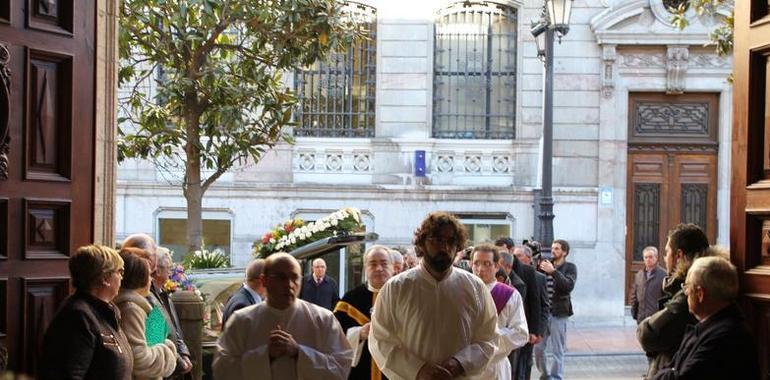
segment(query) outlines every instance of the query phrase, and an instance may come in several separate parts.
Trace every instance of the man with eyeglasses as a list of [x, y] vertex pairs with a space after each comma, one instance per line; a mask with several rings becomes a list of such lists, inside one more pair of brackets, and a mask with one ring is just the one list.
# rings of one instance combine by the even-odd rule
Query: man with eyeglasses
[[497, 315], [498, 334], [497, 349], [491, 363], [484, 372], [482, 378], [487, 379], [508, 380], [512, 378], [512, 363], [508, 357], [512, 352], [528, 343], [529, 339], [529, 332], [522, 298], [517, 290], [505, 284], [496, 281], [495, 274], [500, 267], [498, 248], [490, 244], [482, 244], [474, 247], [471, 257], [472, 272], [481, 279], [487, 286], [491, 294], [496, 307]]
[[267, 292], [267, 301], [238, 310], [231, 317], [217, 344], [217, 351], [212, 365], [215, 378], [232, 380], [262, 378], [277, 380], [312, 379], [345, 379], [349, 373], [353, 356], [353, 351], [332, 312], [298, 298], [302, 280], [300, 267], [295, 258], [285, 253], [276, 253], [266, 259], [262, 276]]
[[386, 376], [392, 380], [469, 378], [481, 375], [495, 354], [497, 338], [497, 317], [493, 300], [486, 285], [471, 273], [452, 266], [454, 255], [464, 247], [468, 235], [466, 229], [455, 216], [445, 212], [433, 212], [423, 221], [415, 233], [414, 243], [416, 252], [422, 259], [420, 265], [389, 280], [381, 289], [375, 303], [369, 336], [369, 349], [375, 361]]
[[688, 309], [698, 320], [697, 325], [688, 325], [686, 334], [673, 359], [672, 364], [660, 370], [653, 379], [658, 380], [691, 379], [760, 379], [760, 374], [753, 337], [737, 304], [739, 282], [736, 268], [726, 259], [719, 257], [703, 257], [695, 260], [688, 272], [682, 286], [687, 298]]
[[363, 258], [366, 277], [366, 283], [360, 285], [346, 293], [336, 306], [334, 312], [343, 329], [354, 352], [352, 367], [349, 379], [353, 380], [376, 379], [386, 379], [373, 361], [367, 345], [371, 324], [370, 320], [374, 303], [381, 288], [393, 276], [393, 252], [383, 245], [374, 245], [366, 251]]

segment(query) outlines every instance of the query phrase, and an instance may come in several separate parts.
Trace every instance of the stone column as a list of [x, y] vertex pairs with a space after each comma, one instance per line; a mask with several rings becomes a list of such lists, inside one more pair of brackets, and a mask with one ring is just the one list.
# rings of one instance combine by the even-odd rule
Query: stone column
[[195, 380], [202, 380], [202, 345], [204, 304], [201, 298], [192, 291], [178, 291], [172, 294], [172, 299], [178, 315], [186, 343], [190, 351], [193, 368], [192, 375]]

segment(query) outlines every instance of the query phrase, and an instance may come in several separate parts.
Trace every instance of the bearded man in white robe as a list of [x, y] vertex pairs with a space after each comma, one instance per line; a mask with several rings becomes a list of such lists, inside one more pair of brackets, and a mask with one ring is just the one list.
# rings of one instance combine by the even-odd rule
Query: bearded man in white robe
[[453, 267], [452, 263], [456, 252], [462, 249], [468, 236], [464, 226], [451, 214], [444, 212], [433, 212], [423, 221], [415, 234], [415, 249], [422, 262], [417, 268], [403, 273], [389, 280], [381, 290], [375, 304], [369, 337], [369, 349], [373, 358], [384, 374], [391, 380], [438, 379], [464, 379], [481, 376], [495, 353], [497, 318], [494, 304], [489, 290], [484, 283], [471, 273]]
[[267, 301], [238, 310], [231, 317], [218, 341], [213, 367], [214, 378], [228, 380], [247, 379], [288, 380], [302, 379], [309, 380], [339, 380], [346, 379], [350, 371], [353, 353], [346, 337], [331, 311], [298, 299], [302, 278], [299, 264], [291, 255], [277, 252], [266, 259], [262, 278], [267, 290]]
[[511, 364], [508, 357], [513, 350], [523, 346], [529, 341], [529, 332], [521, 296], [517, 290], [503, 283], [498, 282], [495, 275], [500, 268], [498, 248], [490, 244], [482, 244], [474, 247], [471, 256], [471, 266], [474, 274], [478, 276], [487, 286], [492, 296], [497, 312], [497, 329], [498, 334], [497, 349], [491, 363], [482, 375], [483, 378], [502, 380], [511, 380]]

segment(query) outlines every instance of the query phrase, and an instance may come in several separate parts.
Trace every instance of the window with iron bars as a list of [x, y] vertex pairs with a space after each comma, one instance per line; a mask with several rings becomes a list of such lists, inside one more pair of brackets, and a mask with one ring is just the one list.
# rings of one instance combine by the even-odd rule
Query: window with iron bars
[[299, 103], [296, 114], [297, 127], [294, 132], [296, 136], [331, 137], [373, 137], [375, 129], [376, 51], [376, 9], [367, 5], [351, 2], [343, 2], [345, 10], [355, 22], [363, 24], [368, 38], [357, 41], [344, 52], [332, 52], [326, 60], [318, 61], [312, 65], [295, 73], [295, 88]]
[[439, 11], [435, 24], [434, 48], [433, 121], [432, 135], [436, 138], [471, 139], [511, 139], [515, 137], [516, 93], [516, 67], [517, 9], [497, 3], [464, 1], [453, 4]]

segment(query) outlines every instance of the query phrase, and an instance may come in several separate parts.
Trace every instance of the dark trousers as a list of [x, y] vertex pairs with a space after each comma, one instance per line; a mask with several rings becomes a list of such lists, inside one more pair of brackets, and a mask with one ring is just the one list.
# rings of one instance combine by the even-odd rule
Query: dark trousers
[[511, 379], [517, 379], [518, 368], [517, 367], [516, 363], [518, 362], [519, 354], [521, 348], [517, 349], [515, 349], [509, 354], [508, 358], [511, 365]]
[[515, 363], [514, 361], [511, 362], [514, 375], [512, 378], [516, 380], [529, 380], [531, 375], [531, 370], [533, 363], [533, 345], [528, 343], [515, 351], [518, 353]]

